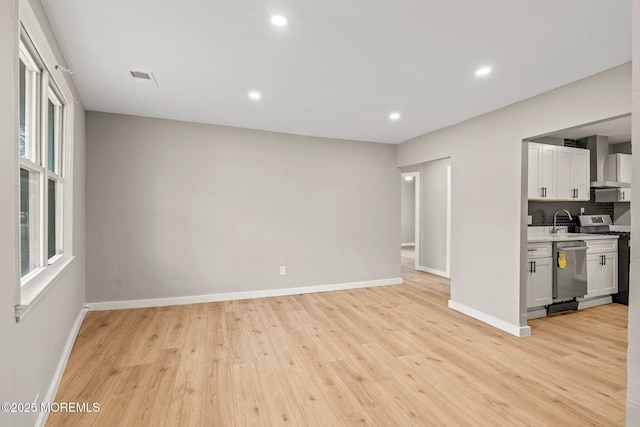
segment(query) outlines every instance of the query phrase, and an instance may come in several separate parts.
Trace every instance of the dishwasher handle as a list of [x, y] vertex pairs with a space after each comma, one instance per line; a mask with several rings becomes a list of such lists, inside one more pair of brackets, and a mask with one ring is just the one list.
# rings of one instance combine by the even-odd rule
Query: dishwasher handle
[[575, 246], [569, 247], [557, 248], [558, 251], [568, 252], [569, 251], [579, 251], [586, 250], [587, 248], [586, 244], [585, 246]]

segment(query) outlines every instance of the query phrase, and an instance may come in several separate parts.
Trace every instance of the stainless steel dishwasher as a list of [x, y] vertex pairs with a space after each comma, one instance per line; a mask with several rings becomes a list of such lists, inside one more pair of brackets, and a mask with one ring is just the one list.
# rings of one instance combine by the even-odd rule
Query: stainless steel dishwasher
[[587, 293], [587, 244], [583, 241], [565, 241], [553, 243], [554, 266], [553, 283], [553, 301], [557, 302], [570, 300], [576, 297], [584, 297]]

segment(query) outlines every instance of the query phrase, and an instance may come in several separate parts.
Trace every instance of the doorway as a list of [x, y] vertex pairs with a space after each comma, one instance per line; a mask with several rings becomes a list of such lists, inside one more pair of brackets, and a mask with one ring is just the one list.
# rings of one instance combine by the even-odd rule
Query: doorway
[[[403, 261], [411, 256], [411, 242], [415, 245], [415, 256], [414, 269], [430, 273], [450, 279], [451, 227], [451, 185], [452, 175], [450, 158], [444, 158], [402, 168], [402, 227]], [[409, 224], [415, 224], [412, 231]], [[409, 241], [413, 235], [413, 242]]]
[[401, 173], [401, 256], [402, 264], [406, 266], [411, 266], [418, 271], [419, 268], [420, 238], [420, 171]]

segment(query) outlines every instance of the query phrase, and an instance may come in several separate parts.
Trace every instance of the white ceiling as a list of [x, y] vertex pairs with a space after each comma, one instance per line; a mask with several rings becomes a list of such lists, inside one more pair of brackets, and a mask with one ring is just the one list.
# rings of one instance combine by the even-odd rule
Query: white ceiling
[[[605, 70], [631, 60], [631, 0], [480, 0], [325, 0], [319, 1], [265, 0], [42, 0], [85, 106], [91, 110], [226, 125], [308, 135], [391, 143], [397, 143], [493, 110]], [[140, 86], [133, 81], [129, 70], [153, 72], [160, 87]], [[274, 27], [269, 20], [277, 12], [290, 20], [286, 27]], [[474, 76], [476, 67], [491, 65], [494, 73], [481, 79]], [[260, 90], [263, 98], [257, 102], [247, 99], [249, 90]], [[401, 119], [394, 122], [387, 119], [391, 111], [401, 112]]]
[[610, 143], [618, 143], [631, 141], [632, 128], [631, 115], [619, 118], [600, 122], [556, 132], [547, 136], [565, 139], [577, 139], [595, 135], [607, 136]]

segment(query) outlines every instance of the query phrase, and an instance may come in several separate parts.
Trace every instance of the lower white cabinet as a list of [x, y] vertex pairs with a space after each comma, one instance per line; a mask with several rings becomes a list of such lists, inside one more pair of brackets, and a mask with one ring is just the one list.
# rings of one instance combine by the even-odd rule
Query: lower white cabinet
[[544, 243], [542, 244], [528, 244], [527, 291], [527, 308], [538, 307], [548, 305], [552, 303], [553, 260], [551, 256], [551, 244]]
[[617, 293], [618, 289], [618, 265], [617, 240], [612, 240], [594, 241], [588, 241], [587, 260], [587, 293], [586, 298], [608, 295]]
[[604, 254], [587, 254], [587, 294], [585, 297], [591, 297], [607, 295], [617, 293], [618, 288], [617, 267], [617, 253], [608, 253]]

